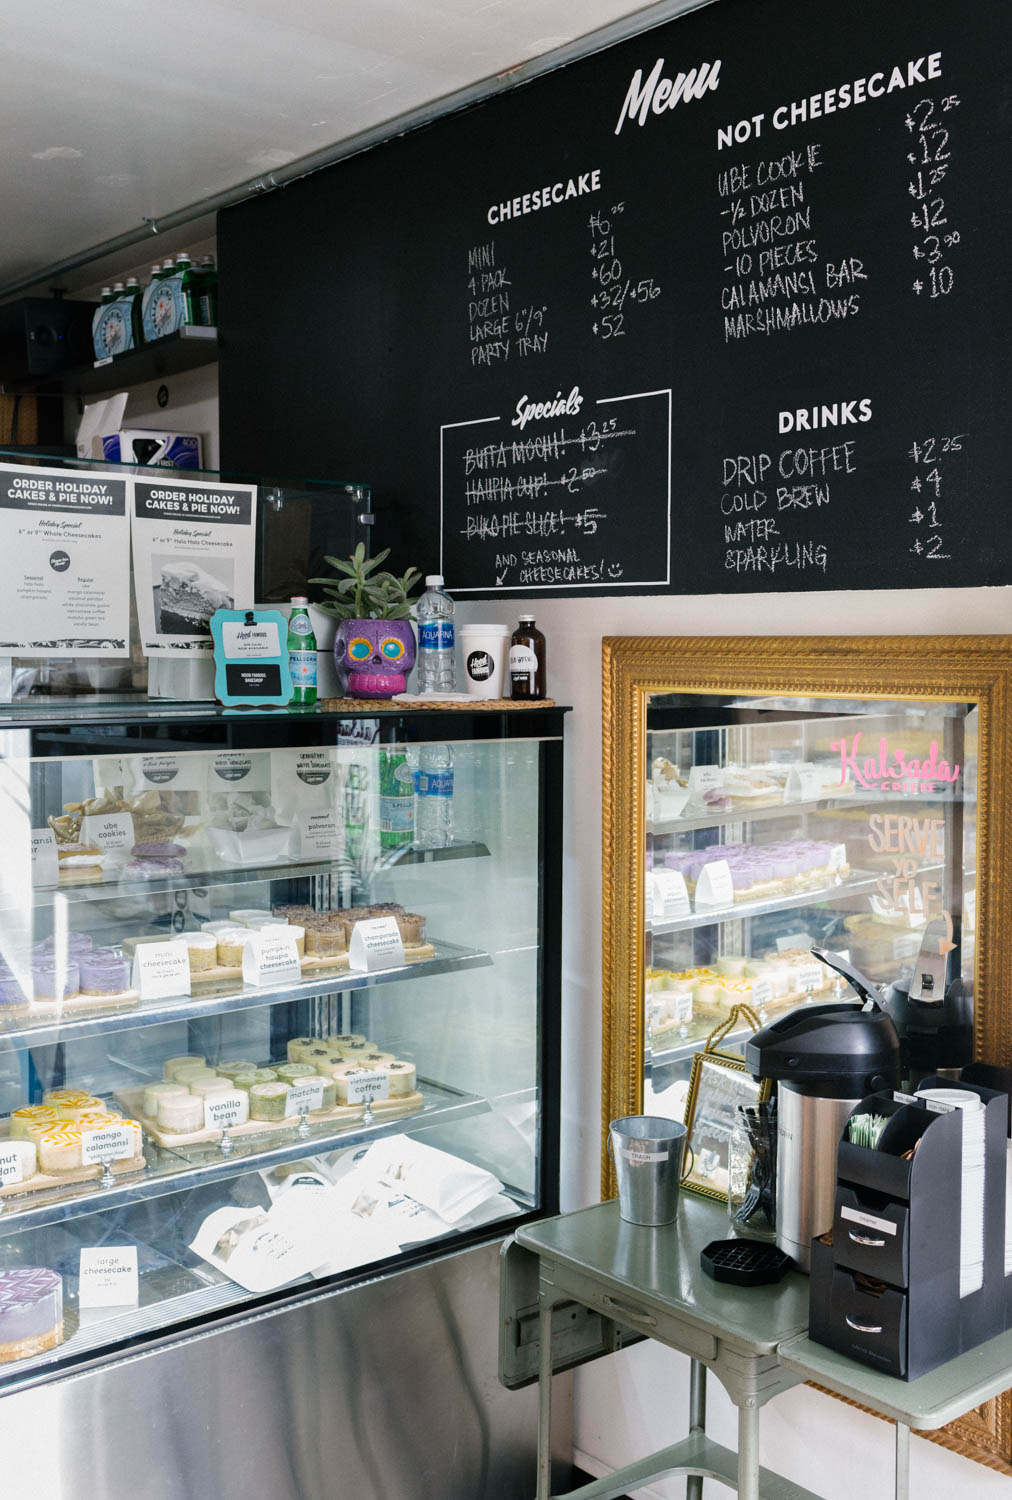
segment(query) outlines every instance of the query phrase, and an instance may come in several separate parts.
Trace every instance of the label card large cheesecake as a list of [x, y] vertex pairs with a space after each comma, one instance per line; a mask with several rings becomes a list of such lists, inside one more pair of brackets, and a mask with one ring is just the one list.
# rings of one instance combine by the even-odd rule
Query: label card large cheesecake
[[78, 1290], [78, 1302], [80, 1308], [125, 1308], [137, 1305], [139, 1298], [137, 1245], [111, 1246], [82, 1247], [80, 1251]]

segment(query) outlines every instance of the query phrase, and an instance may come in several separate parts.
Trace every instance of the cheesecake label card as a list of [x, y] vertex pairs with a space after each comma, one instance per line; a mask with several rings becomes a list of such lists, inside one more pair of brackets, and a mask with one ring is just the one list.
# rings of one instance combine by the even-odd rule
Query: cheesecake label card
[[82, 1130], [82, 1164], [86, 1166], [115, 1160], [130, 1159], [139, 1154], [138, 1142], [139, 1136], [139, 1126], [125, 1125]]
[[215, 664], [214, 688], [217, 699], [227, 707], [283, 707], [291, 701], [293, 690], [287, 647], [287, 622], [279, 610], [266, 610], [219, 608], [214, 611], [210, 623]]
[[658, 868], [653, 871], [653, 915], [654, 919], [671, 920], [690, 915], [691, 907], [684, 876], [679, 872], [665, 868]]
[[784, 804], [814, 801], [820, 796], [822, 788], [822, 778], [817, 768], [812, 763], [798, 763], [790, 767], [784, 789]]
[[293, 1085], [289, 1088], [286, 1115], [296, 1115], [323, 1108], [324, 1091], [328, 1080], [322, 1076], [318, 1079], [309, 1079]]
[[354, 924], [349, 946], [349, 962], [352, 969], [360, 971], [380, 970], [404, 965], [405, 959], [402, 940], [396, 920], [392, 917], [361, 920]]
[[347, 1076], [346, 1080], [348, 1104], [369, 1103], [389, 1097], [389, 1074], [384, 1070], [376, 1069], [374, 1070], [364, 1070], [360, 1076]]
[[256, 486], [213, 484], [178, 479], [168, 472], [159, 482], [138, 478], [134, 479], [131, 524], [135, 591], [142, 650], [148, 656], [210, 655], [212, 648], [211, 619], [218, 610], [234, 611], [237, 602], [245, 603], [254, 599]]
[[6, 1186], [23, 1182], [23, 1165], [21, 1156], [18, 1150], [8, 1145], [0, 1145], [0, 1186]]
[[129, 541], [128, 494], [131, 481], [106, 474], [0, 464], [0, 553], [4, 560], [4, 586], [0, 593], [0, 656], [64, 657], [80, 656], [129, 657]]
[[139, 1300], [137, 1245], [85, 1247], [80, 1250], [78, 1297], [79, 1307], [129, 1307], [137, 1304]]
[[140, 993], [142, 1000], [164, 998], [191, 994], [189, 954], [186, 944], [175, 941], [164, 942], [139, 943], [134, 952], [132, 974], [132, 988]]
[[204, 1097], [204, 1106], [205, 1128], [226, 1130], [245, 1122], [249, 1116], [249, 1095], [240, 1090], [234, 1090]]
[[244, 984], [260, 986], [301, 978], [301, 969], [295, 934], [279, 925], [276, 931], [255, 934], [243, 945], [242, 975]]
[[54, 835], [50, 828], [31, 830], [32, 884], [37, 887], [54, 886], [58, 883], [58, 861], [57, 848]]
[[695, 907], [697, 911], [708, 908], [723, 908], [732, 906], [734, 902], [734, 888], [730, 868], [726, 860], [708, 862], [702, 868], [696, 883], [695, 900]]

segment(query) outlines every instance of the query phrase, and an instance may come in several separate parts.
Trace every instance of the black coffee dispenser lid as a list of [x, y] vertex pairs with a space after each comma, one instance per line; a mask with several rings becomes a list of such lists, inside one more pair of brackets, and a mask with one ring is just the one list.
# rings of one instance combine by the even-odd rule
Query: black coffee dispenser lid
[[844, 1002], [801, 1006], [753, 1034], [745, 1044], [745, 1064], [752, 1076], [780, 1081], [797, 1088], [800, 1092], [825, 1097], [852, 1098], [900, 1084], [901, 1043], [893, 1021], [881, 1007], [878, 989], [841, 957], [812, 948], [813, 955], [844, 976], [866, 1003], [860, 1007]]

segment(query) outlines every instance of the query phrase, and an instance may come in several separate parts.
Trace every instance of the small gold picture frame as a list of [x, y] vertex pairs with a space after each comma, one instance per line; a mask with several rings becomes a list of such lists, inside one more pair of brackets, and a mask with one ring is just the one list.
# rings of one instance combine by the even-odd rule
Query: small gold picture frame
[[753, 1106], [770, 1098], [771, 1080], [756, 1081], [748, 1071], [742, 1058], [710, 1047], [711, 1043], [729, 1028], [722, 1026], [709, 1039], [704, 1049], [693, 1056], [685, 1117], [691, 1154], [685, 1153], [691, 1164], [680, 1185], [716, 1201], [727, 1202], [730, 1134], [737, 1121], [737, 1105]]

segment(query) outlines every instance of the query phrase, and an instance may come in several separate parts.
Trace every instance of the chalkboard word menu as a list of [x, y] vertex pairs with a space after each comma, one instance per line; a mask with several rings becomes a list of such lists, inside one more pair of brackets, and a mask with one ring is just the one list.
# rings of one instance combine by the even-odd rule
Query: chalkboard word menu
[[[939, 1], [720, 0], [221, 215], [223, 302], [221, 424], [223, 456], [236, 467], [368, 474], [395, 560], [443, 571], [450, 593], [468, 596], [645, 592], [711, 593], [1012, 583], [1012, 549], [1003, 544], [1010, 453], [1008, 299], [1009, 10], [962, 14]], [[269, 389], [273, 422], [248, 420]]]

